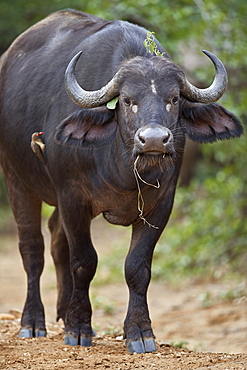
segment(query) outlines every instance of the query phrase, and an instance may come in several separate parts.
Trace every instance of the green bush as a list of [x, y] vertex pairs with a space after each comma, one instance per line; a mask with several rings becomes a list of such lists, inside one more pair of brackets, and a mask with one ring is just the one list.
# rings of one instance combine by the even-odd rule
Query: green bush
[[158, 244], [154, 260], [154, 277], [166, 277], [172, 280], [176, 275], [181, 278], [181, 275], [192, 276], [207, 276], [213, 278], [218, 278], [227, 274], [244, 274], [246, 270], [247, 256], [246, 245], [247, 225], [245, 220], [246, 216], [246, 188], [237, 173], [232, 172], [230, 167], [226, 166], [217, 172], [215, 176], [207, 177], [202, 183], [197, 179], [187, 188], [178, 188], [174, 207], [170, 222]]

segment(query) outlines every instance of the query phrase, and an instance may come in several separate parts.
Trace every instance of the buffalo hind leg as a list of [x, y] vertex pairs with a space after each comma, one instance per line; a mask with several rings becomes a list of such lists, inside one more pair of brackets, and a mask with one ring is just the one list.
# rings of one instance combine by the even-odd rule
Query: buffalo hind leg
[[66, 313], [65, 324], [65, 329], [64, 344], [73, 346], [78, 345], [88, 347], [92, 345], [92, 338], [94, 334], [91, 324], [92, 309], [89, 297], [89, 287], [95, 273], [97, 265], [97, 254], [92, 244], [90, 232], [91, 216], [91, 211], [86, 208], [83, 204], [79, 192], [72, 192], [59, 201], [59, 209], [64, 224], [69, 245], [70, 253], [70, 265], [73, 282], [73, 290], [69, 305]]
[[73, 287], [73, 283], [71, 275], [70, 266], [69, 248], [66, 235], [65, 235], [63, 227], [60, 221], [59, 212], [57, 207], [50, 218], [49, 223], [49, 227], [51, 234], [51, 255], [52, 255], [55, 267], [57, 280], [58, 297], [57, 304], [57, 321], [61, 318], [64, 322], [69, 303], [71, 298]]
[[91, 242], [91, 239], [89, 233], [83, 232], [81, 243], [74, 247], [70, 244], [71, 256], [72, 254], [71, 270], [73, 274], [73, 281], [74, 283], [72, 296], [67, 311], [65, 323], [65, 332], [64, 343], [72, 346], [79, 345], [87, 347], [92, 346], [92, 337], [96, 334], [92, 328], [91, 323], [92, 310], [89, 295], [89, 289], [90, 283], [94, 276], [97, 264], [97, 254]]
[[44, 265], [44, 244], [43, 237], [41, 233], [41, 201], [28, 192], [28, 190], [22, 185], [21, 181], [12, 170], [11, 166], [7, 168], [7, 162], [5, 162], [3, 168], [4, 175], [11, 205], [18, 229], [19, 243], [19, 248], [23, 263], [27, 276], [27, 294], [21, 320], [21, 328], [19, 332], [19, 337], [42, 337], [46, 335], [44, 308], [40, 296], [40, 278]]

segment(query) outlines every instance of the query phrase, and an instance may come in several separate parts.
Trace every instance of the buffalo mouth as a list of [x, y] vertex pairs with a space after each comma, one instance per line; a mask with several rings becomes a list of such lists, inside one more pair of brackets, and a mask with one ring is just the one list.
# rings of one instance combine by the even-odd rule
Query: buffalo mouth
[[140, 155], [149, 156], [162, 156], [164, 158], [169, 156], [173, 156], [174, 152], [173, 154], [173, 151], [168, 152], [164, 152], [152, 150], [153, 151], [141, 152]]
[[142, 152], [142, 155], [152, 155], [156, 156], [160, 155], [164, 155], [167, 154], [159, 151], [152, 150], [154, 151], [152, 151]]
[[142, 152], [136, 153], [134, 154], [134, 158], [138, 158], [138, 170], [141, 172], [148, 172], [156, 167], [159, 171], [163, 172], [169, 170], [170, 170], [174, 167], [175, 163], [175, 154], [174, 150], [164, 152], [152, 150], [153, 151]]

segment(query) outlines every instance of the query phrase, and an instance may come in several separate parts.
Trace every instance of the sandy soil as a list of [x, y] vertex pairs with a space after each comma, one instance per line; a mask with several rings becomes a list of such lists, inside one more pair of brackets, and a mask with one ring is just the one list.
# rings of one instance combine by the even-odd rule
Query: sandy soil
[[[126, 351], [122, 337], [122, 325], [126, 310], [128, 295], [124, 282], [102, 286], [98, 285], [92, 285], [92, 293], [94, 305], [93, 324], [97, 332], [92, 348], [72, 347], [63, 345], [63, 323], [55, 323], [56, 289], [55, 275], [48, 248], [46, 248], [46, 265], [42, 280], [42, 296], [46, 311], [48, 338], [18, 339], [19, 317], [24, 302], [26, 287], [26, 279], [17, 249], [17, 239], [15, 234], [9, 237], [0, 237], [1, 246], [0, 251], [0, 369], [140, 369], [192, 369], [247, 369], [247, 294], [245, 293], [230, 301], [218, 299], [222, 291], [228, 291], [232, 289], [246, 290], [243, 282], [213, 283], [184, 283], [179, 287], [174, 288], [164, 283], [152, 282], [149, 291], [149, 304], [157, 345], [157, 352], [152, 354], [130, 355]], [[101, 257], [104, 253], [108, 244], [113, 238], [117, 240], [123, 236], [124, 228], [108, 229], [107, 224], [97, 218], [93, 228], [94, 242]], [[206, 298], [210, 292], [210, 303]], [[179, 344], [187, 348], [176, 348]]]

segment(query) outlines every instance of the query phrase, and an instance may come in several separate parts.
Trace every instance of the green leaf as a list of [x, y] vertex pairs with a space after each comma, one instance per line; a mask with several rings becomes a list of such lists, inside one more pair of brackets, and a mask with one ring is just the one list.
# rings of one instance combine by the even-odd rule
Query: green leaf
[[118, 101], [118, 97], [115, 97], [115, 98], [108, 102], [107, 104], [107, 108], [113, 110], [116, 108], [116, 105]]
[[154, 38], [155, 33], [149, 31], [147, 34], [146, 38], [143, 43], [143, 44], [145, 47], [147, 52], [153, 54], [157, 56], [162, 56], [166, 53], [165, 52], [161, 53], [158, 48]]

